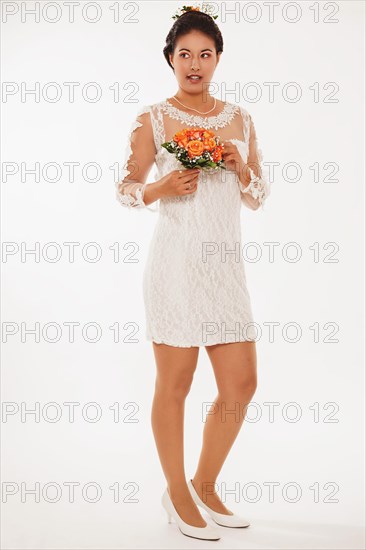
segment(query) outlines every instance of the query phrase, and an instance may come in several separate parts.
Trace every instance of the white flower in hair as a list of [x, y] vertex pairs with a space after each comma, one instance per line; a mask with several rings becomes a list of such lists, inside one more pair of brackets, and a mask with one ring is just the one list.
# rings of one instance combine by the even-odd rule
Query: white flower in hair
[[207, 6], [203, 3], [201, 8], [198, 6], [183, 6], [182, 8], [178, 9], [176, 13], [172, 17], [173, 19], [177, 19], [182, 15], [187, 12], [192, 11], [199, 11], [206, 14], [211, 16], [214, 20], [215, 19], [219, 16], [215, 15], [215, 16], [211, 14], [211, 8], [212, 6], [207, 5]]

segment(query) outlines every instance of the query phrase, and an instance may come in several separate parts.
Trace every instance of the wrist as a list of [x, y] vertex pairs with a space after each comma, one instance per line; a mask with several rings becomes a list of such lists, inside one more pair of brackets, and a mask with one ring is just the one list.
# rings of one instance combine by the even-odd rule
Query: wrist
[[249, 186], [250, 182], [246, 176], [247, 171], [245, 166], [243, 166], [241, 170], [238, 173], [238, 177], [240, 182], [244, 188], [247, 188]]
[[144, 201], [145, 205], [149, 205], [157, 200], [161, 197], [160, 188], [160, 180], [157, 181], [152, 183], [147, 184], [144, 191]]

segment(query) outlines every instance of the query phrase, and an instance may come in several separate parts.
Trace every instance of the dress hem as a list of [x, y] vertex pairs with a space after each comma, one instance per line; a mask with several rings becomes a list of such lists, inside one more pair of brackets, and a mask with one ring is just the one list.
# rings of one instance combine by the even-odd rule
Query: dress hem
[[146, 340], [157, 344], [163, 344], [168, 345], [174, 347], [186, 348], [199, 347], [203, 347], [221, 344], [226, 344], [244, 342], [251, 342], [255, 343], [257, 340], [253, 339], [249, 339], [243, 340], [244, 339], [237, 340], [230, 342], [223, 341], [221, 340], [213, 342], [207, 343], [199, 342], [201, 343], [191, 344], [179, 344], [155, 339], [154, 337], [146, 337]]

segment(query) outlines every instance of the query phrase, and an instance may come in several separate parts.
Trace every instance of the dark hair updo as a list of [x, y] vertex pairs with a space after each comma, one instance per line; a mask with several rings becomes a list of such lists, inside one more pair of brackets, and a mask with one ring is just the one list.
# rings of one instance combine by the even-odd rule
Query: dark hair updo
[[223, 52], [223, 38], [219, 28], [212, 17], [204, 12], [192, 10], [184, 13], [177, 18], [169, 32], [166, 38], [166, 44], [163, 50], [164, 57], [169, 65], [174, 71], [174, 68], [170, 62], [169, 55], [173, 55], [173, 54], [178, 38], [189, 33], [190, 31], [195, 30], [199, 31], [211, 37], [215, 41], [216, 54]]

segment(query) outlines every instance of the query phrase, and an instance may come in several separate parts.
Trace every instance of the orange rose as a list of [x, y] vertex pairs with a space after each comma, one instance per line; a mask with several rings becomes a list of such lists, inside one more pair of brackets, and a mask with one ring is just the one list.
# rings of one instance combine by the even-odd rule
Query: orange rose
[[209, 137], [209, 138], [204, 139], [203, 144], [205, 150], [209, 150], [209, 151], [215, 148], [216, 146], [216, 142], [213, 138]]
[[174, 141], [177, 142], [180, 147], [186, 147], [186, 146], [188, 142], [188, 134], [187, 130], [183, 130], [181, 131], [176, 133], [173, 138]]
[[192, 140], [199, 140], [201, 137], [201, 133], [200, 129], [196, 129], [191, 131], [190, 136]]
[[183, 137], [183, 139], [181, 139], [181, 140], [177, 142], [177, 145], [182, 148], [186, 148], [186, 147], [189, 142], [188, 137]]
[[189, 157], [192, 158], [198, 156], [199, 156], [203, 153], [204, 149], [203, 144], [200, 140], [192, 140], [188, 142], [187, 149]]

